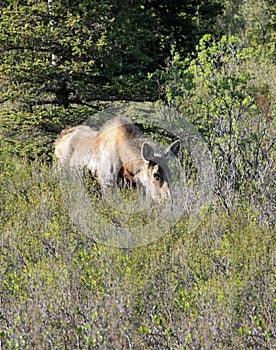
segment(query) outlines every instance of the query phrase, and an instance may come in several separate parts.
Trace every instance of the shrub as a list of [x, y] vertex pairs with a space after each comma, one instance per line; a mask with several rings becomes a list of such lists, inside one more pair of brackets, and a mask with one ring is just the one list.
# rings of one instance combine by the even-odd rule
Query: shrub
[[276, 331], [273, 271], [275, 267], [275, 233], [266, 225], [258, 225], [255, 214], [240, 210], [228, 216], [220, 210], [209, 211], [201, 225], [193, 232], [187, 229], [187, 219], [180, 220], [163, 238], [148, 246], [126, 250], [94, 243], [86, 234], [75, 227], [70, 220], [64, 206], [58, 174], [50, 166], [38, 161], [31, 162], [14, 157], [1, 159], [1, 230], [2, 234], [0, 250], [0, 343], [2, 349], [32, 348], [103, 349], [185, 349], [190, 348], [213, 349], [257, 349], [275, 347]]
[[269, 57], [253, 50], [242, 47], [238, 38], [225, 36], [219, 41], [213, 41], [210, 35], [206, 35], [202, 39], [197, 49], [195, 58], [182, 59], [175, 51], [163, 77], [165, 81], [164, 92], [168, 103], [178, 108], [182, 114], [198, 128], [208, 145], [213, 157], [217, 173], [217, 194], [226, 209], [230, 214], [242, 202], [258, 211], [262, 220], [272, 221], [275, 204], [272, 193], [275, 192], [275, 173], [273, 164], [275, 163], [275, 83], [272, 78], [275, 67]]

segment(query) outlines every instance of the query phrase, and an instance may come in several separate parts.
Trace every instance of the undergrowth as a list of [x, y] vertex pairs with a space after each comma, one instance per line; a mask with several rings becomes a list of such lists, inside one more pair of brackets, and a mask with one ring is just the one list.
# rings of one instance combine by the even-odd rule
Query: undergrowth
[[16, 158], [2, 160], [0, 177], [1, 183], [0, 299], [0, 349], [195, 349], [272, 349], [276, 344], [275, 309], [275, 232], [272, 227], [260, 223], [257, 219], [258, 214], [245, 205], [230, 215], [216, 204], [207, 214], [199, 226], [193, 231], [188, 230], [187, 218], [180, 220], [160, 239], [150, 245], [131, 249], [121, 249], [95, 242], [90, 238], [98, 233], [88, 235], [73, 224], [66, 210], [57, 171], [50, 165], [38, 161], [30, 163]]

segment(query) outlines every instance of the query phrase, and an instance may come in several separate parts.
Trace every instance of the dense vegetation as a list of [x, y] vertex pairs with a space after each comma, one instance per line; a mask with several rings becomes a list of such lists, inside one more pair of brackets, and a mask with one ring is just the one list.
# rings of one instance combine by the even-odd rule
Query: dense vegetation
[[[275, 63], [275, 2], [268, 0], [157, 1], [151, 0], [116, 2], [112, 1], [60, 0], [3, 0], [0, 5], [0, 223], [1, 231], [0, 254], [0, 349], [272, 349], [276, 347], [275, 272], [276, 259], [275, 224], [275, 108], [276, 104]], [[153, 244], [129, 249], [121, 249], [93, 241], [98, 232], [89, 234], [73, 223], [68, 213], [58, 171], [52, 162], [54, 141], [63, 128], [81, 123], [112, 104], [126, 101], [159, 101], [177, 110], [180, 116], [192, 123], [204, 140], [211, 154], [216, 176], [212, 200], [204, 210], [202, 220], [191, 230], [192, 214], [187, 212]], [[184, 146], [182, 157], [189, 184], [197, 181], [197, 170], [191, 154]], [[145, 119], [142, 128], [150, 134], [161, 131], [149, 128], [150, 120]], [[97, 198], [97, 207], [104, 212], [104, 204]]]

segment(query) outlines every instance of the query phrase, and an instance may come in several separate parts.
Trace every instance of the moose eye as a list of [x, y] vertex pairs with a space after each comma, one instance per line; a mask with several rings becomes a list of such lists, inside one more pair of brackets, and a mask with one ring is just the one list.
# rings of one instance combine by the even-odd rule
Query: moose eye
[[161, 178], [159, 174], [155, 173], [156, 174], [153, 174], [155, 180], [159, 182], [161, 182]]

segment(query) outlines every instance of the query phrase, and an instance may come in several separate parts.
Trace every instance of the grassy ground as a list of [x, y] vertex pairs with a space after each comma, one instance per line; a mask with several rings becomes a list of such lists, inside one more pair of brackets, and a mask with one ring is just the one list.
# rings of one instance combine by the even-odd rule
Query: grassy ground
[[187, 230], [187, 219], [179, 220], [162, 238], [150, 245], [128, 250], [94, 243], [90, 236], [75, 227], [66, 211], [57, 173], [48, 165], [9, 158], [2, 161], [0, 175], [1, 193], [0, 290], [0, 349], [213, 349], [272, 349], [276, 346], [275, 311], [275, 232], [272, 228], [257, 221], [257, 214], [245, 205], [229, 216], [224, 210], [215, 205], [194, 232]]

